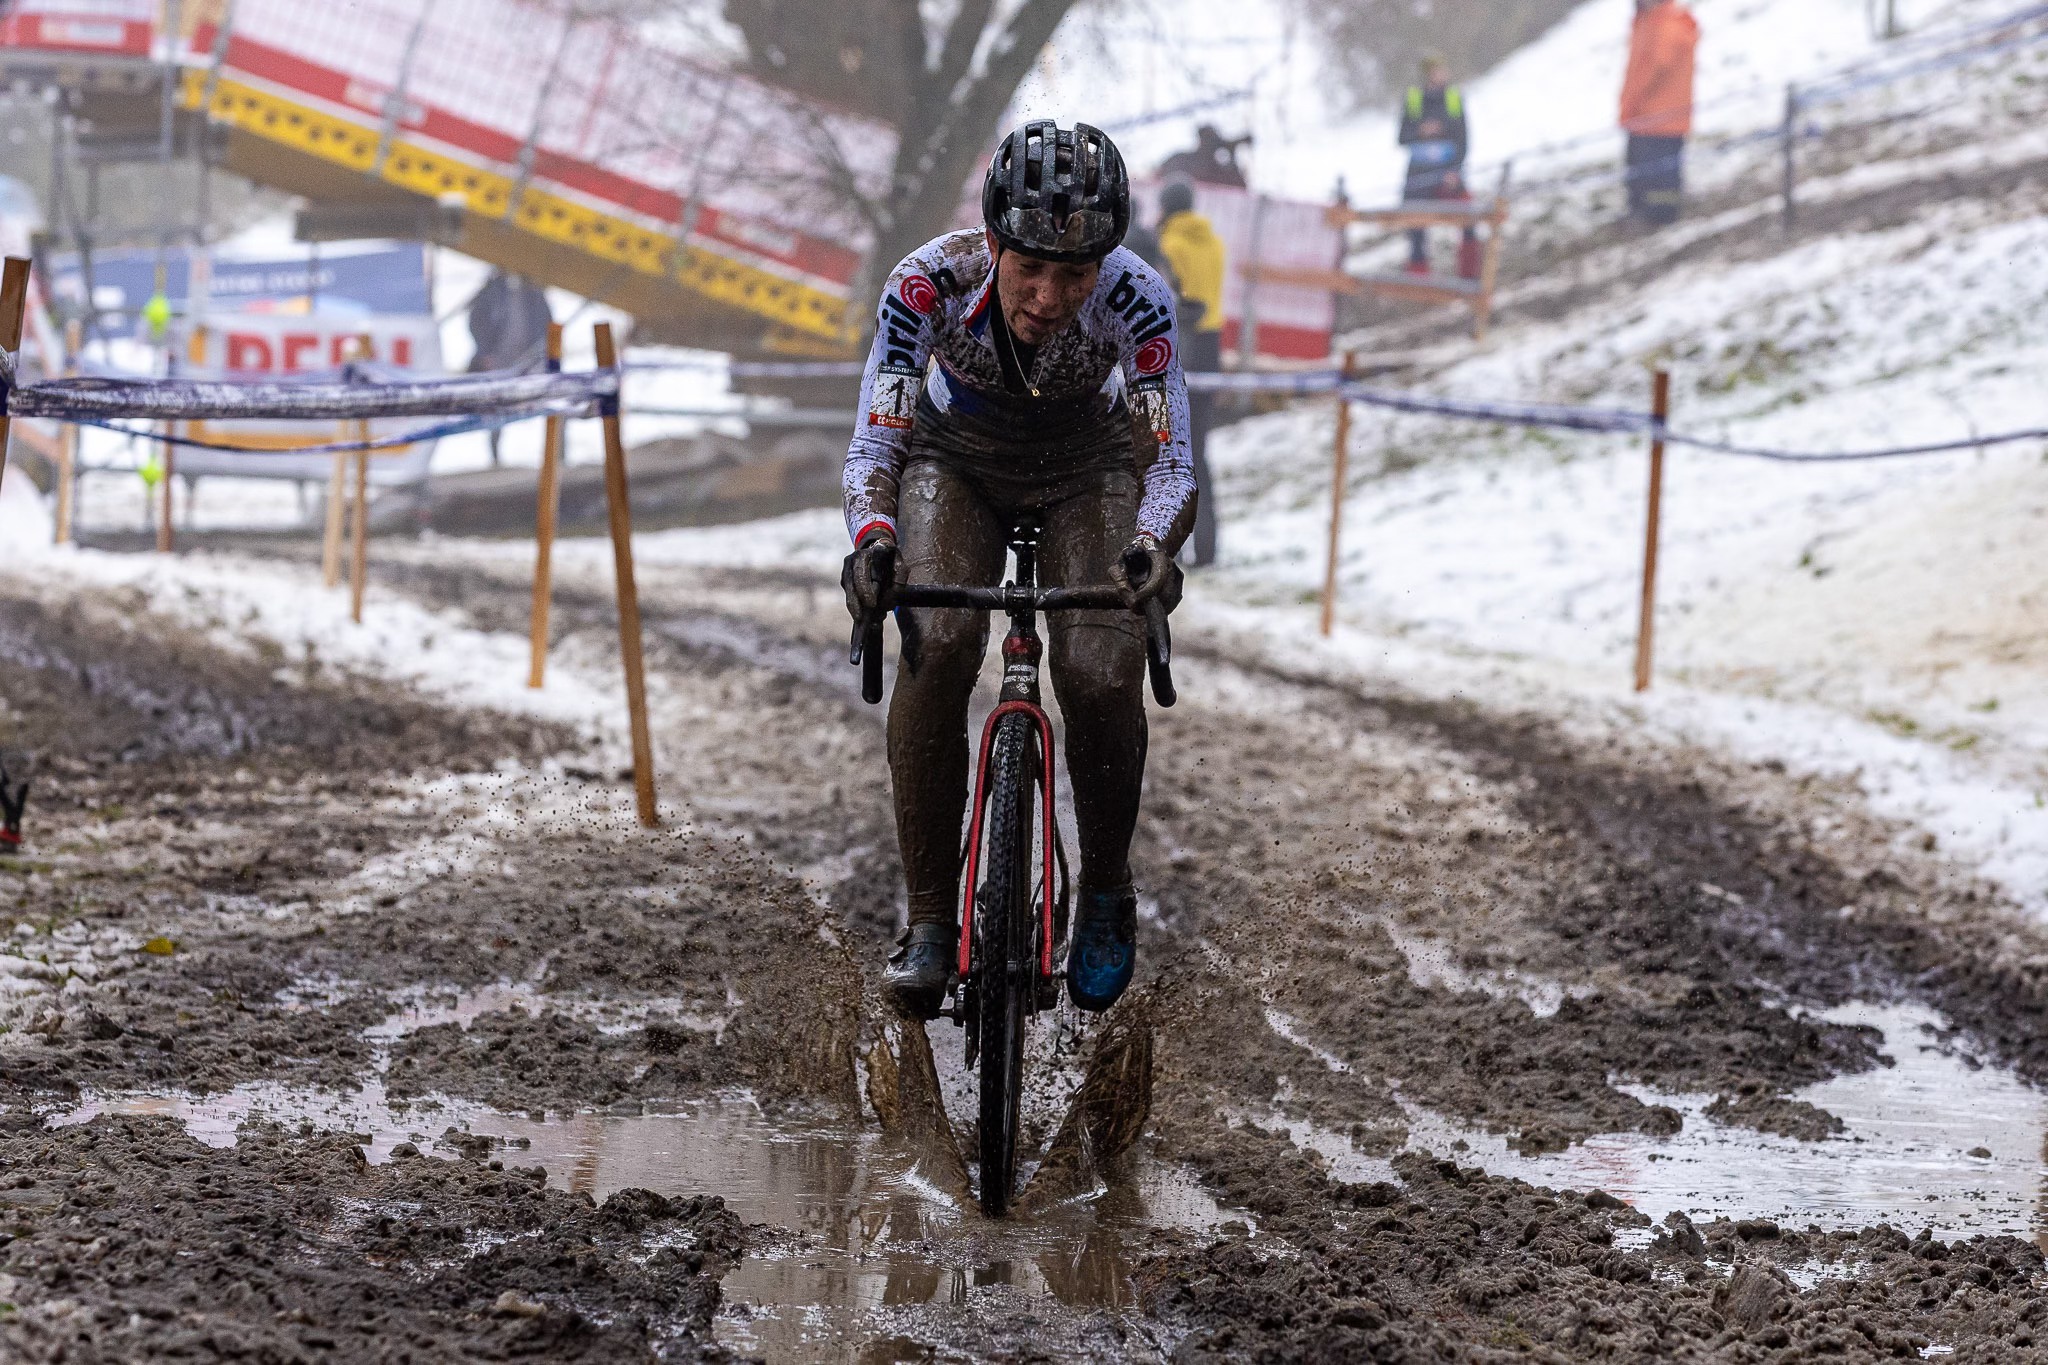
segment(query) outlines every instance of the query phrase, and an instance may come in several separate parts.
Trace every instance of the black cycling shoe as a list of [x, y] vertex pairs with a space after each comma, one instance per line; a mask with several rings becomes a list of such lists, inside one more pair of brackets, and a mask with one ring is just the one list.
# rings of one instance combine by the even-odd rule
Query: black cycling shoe
[[883, 980], [883, 991], [898, 1011], [906, 1016], [928, 1021], [938, 1017], [947, 993], [956, 980], [958, 953], [958, 929], [950, 923], [912, 923], [897, 939], [898, 948], [890, 956]]
[[1136, 901], [1134, 892], [1128, 888], [1107, 892], [1083, 891], [1076, 913], [1066, 963], [1067, 985], [1070, 998], [1078, 1008], [1093, 1012], [1107, 1010], [1121, 997], [1134, 975], [1135, 957]]

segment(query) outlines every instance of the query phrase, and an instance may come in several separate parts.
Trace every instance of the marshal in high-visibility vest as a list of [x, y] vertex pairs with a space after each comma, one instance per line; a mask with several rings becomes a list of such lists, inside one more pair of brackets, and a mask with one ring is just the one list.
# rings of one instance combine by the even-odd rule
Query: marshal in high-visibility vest
[[[1406, 90], [1398, 142], [1410, 151], [1403, 196], [1404, 201], [1456, 201], [1470, 198], [1463, 172], [1468, 150], [1468, 132], [1465, 103], [1461, 89], [1449, 81], [1448, 68], [1441, 58], [1431, 57], [1423, 60], [1423, 82]], [[1477, 235], [1469, 226], [1463, 234], [1458, 259], [1458, 275], [1476, 279], [1481, 259]], [[1430, 273], [1426, 231], [1417, 228], [1410, 231], [1410, 274]]]
[[1465, 104], [1460, 88], [1448, 82], [1440, 65], [1430, 65], [1425, 83], [1407, 89], [1398, 142], [1409, 150], [1409, 164], [1404, 194], [1405, 199], [1445, 199], [1461, 197], [1464, 189], [1463, 169], [1467, 154], [1468, 137]]

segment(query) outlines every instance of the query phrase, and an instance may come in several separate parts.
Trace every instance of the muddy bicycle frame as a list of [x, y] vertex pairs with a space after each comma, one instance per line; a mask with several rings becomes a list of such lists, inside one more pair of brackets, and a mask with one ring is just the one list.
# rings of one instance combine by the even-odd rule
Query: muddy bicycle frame
[[[1001, 588], [905, 585], [884, 597], [889, 606], [1004, 611], [1011, 623], [1002, 647], [1003, 677], [1000, 696], [982, 731], [965, 856], [957, 966], [959, 989], [956, 1006], [940, 1013], [966, 1029], [967, 1065], [980, 1062], [980, 1206], [991, 1217], [1003, 1215], [1013, 1195], [1026, 1020], [1059, 1001], [1052, 959], [1066, 888], [1054, 879], [1066, 866], [1056, 818], [1052, 725], [1040, 702], [1039, 613], [1067, 610], [1125, 610], [1123, 593], [1112, 586], [1040, 589], [1035, 581], [1041, 524], [1033, 517], [1014, 525], [1007, 539], [1018, 564], [1015, 579]], [[883, 610], [864, 614], [855, 627], [850, 661], [863, 668], [863, 697], [872, 704], [882, 699]], [[1163, 707], [1174, 704], [1165, 606], [1154, 599], [1145, 604], [1148, 667], [1155, 697]], [[1034, 795], [1038, 806], [1040, 891], [1033, 914], [1031, 853]]]
[[[1081, 610], [1125, 610], [1121, 589], [1111, 585], [1041, 588], [1036, 585], [1036, 562], [1041, 524], [1026, 519], [1011, 529], [1008, 542], [1018, 564], [1015, 579], [999, 588], [905, 584], [890, 593], [891, 609], [921, 607], [1003, 611], [1011, 624], [1002, 645], [1003, 681], [998, 703], [986, 720], [979, 747], [964, 870], [958, 971], [963, 982], [972, 975], [972, 923], [989, 788], [989, 760], [999, 725], [1006, 716], [1022, 714], [1031, 718], [1044, 754], [1039, 768], [1043, 825], [1040, 973], [1051, 977], [1054, 930], [1056, 827], [1054, 816], [1053, 739], [1050, 719], [1042, 707], [1039, 680], [1043, 649], [1037, 628], [1037, 614]], [[1171, 647], [1166, 608], [1155, 598], [1145, 604], [1148, 674], [1155, 699], [1161, 707], [1173, 707], [1177, 697], [1170, 670]], [[863, 668], [863, 699], [878, 704], [883, 696], [883, 621], [886, 611], [856, 623], [849, 662]]]

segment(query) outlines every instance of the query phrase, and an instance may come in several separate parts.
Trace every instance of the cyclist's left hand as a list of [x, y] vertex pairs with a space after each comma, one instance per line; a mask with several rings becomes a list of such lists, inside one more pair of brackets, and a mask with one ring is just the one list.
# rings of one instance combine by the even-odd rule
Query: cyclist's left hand
[[1148, 534], [1140, 534], [1131, 541], [1111, 570], [1111, 579], [1122, 592], [1126, 606], [1133, 611], [1141, 610], [1145, 603], [1156, 598], [1171, 612], [1180, 604], [1183, 587], [1183, 572], [1156, 538]]

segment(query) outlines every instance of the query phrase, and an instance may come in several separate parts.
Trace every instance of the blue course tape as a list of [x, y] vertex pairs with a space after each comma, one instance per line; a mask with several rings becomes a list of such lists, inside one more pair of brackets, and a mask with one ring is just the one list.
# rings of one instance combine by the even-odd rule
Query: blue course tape
[[361, 420], [398, 417], [467, 417], [494, 413], [551, 411], [564, 415], [582, 415], [618, 395], [619, 374], [611, 369], [577, 374], [481, 375], [438, 380], [385, 383], [328, 382], [296, 383], [121, 379], [86, 377], [55, 379], [14, 389], [7, 396], [7, 415], [96, 424], [116, 420], [230, 420], [247, 417], [274, 420]]
[[[1788, 463], [1829, 463], [1877, 460], [1961, 452], [2033, 440], [2048, 440], [2048, 428], [2029, 429], [1934, 443], [1859, 451], [1816, 453], [1752, 446], [1692, 436], [1666, 428], [1661, 429], [1663, 439], [1668, 443], [1696, 449], [1708, 453]], [[1647, 429], [1659, 430], [1653, 422]]]
[[548, 413], [543, 409], [514, 414], [497, 414], [487, 418], [473, 417], [449, 421], [403, 433], [364, 440], [335, 441], [280, 449], [258, 449], [196, 438], [134, 429], [111, 420], [91, 418], [73, 419], [76, 423], [155, 443], [215, 452], [262, 456], [297, 456], [333, 453], [368, 452], [428, 443], [445, 437], [498, 428]]
[[[539, 416], [611, 415], [619, 410], [619, 371], [478, 375], [449, 380], [370, 384], [349, 373], [342, 383], [262, 384], [126, 379], [67, 379], [11, 389], [12, 359], [0, 352], [0, 394], [10, 415], [76, 422], [143, 439], [230, 453], [315, 454], [388, 449], [501, 426]], [[1644, 434], [1706, 453], [1783, 462], [1834, 463], [1952, 453], [2048, 438], [2048, 428], [2032, 428], [1932, 443], [1858, 451], [1808, 452], [1749, 445], [1676, 431], [1646, 412], [1615, 408], [1438, 397], [1350, 382], [1337, 370], [1290, 374], [1196, 372], [1186, 377], [1195, 391], [1340, 396], [1349, 401], [1413, 414], [1504, 425], [1610, 434]], [[358, 441], [335, 441], [275, 452], [133, 429], [122, 420], [333, 419], [440, 415], [456, 419], [410, 432]], [[733, 365], [732, 373], [841, 377], [859, 373], [860, 366], [829, 361]], [[666, 369], [680, 366], [652, 365], [629, 368]]]

